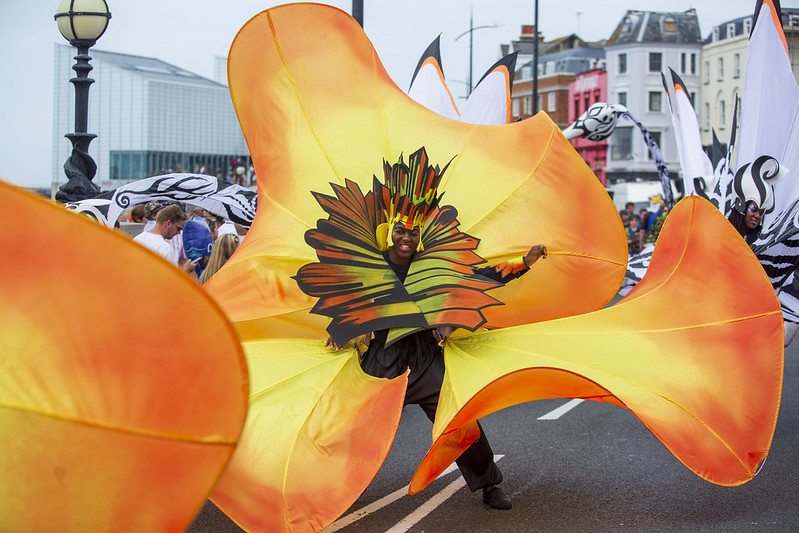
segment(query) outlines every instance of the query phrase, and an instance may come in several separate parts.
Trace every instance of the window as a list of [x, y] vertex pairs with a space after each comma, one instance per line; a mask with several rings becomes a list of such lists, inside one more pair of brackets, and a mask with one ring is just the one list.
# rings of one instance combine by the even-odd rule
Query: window
[[696, 64], [697, 66], [696, 57], [696, 53], [692, 53], [691, 56], [691, 74], [696, 74]]
[[626, 127], [617, 127], [611, 137], [611, 158], [614, 160], [627, 160], [632, 159], [632, 127], [624, 126]]
[[710, 115], [710, 105], [709, 103], [705, 103], [704, 108], [704, 127], [705, 131], [709, 131], [710, 129], [710, 122], [711, 124]]
[[721, 100], [719, 106], [719, 129], [721, 130], [725, 129], [726, 119], [726, 105], [724, 100]]
[[531, 102], [532, 98], [530, 96], [526, 96], [523, 100], [523, 111], [524, 115], [528, 115], [528, 116], [532, 114], [531, 109]]
[[556, 96], [555, 92], [550, 92], [547, 96], [547, 109], [551, 112], [556, 111]]
[[720, 28], [717, 26], [713, 28], [713, 42], [715, 42], [719, 40], [720, 38]]
[[[652, 138], [655, 142], [659, 149], [661, 145], [661, 132], [653, 132], [651, 131], [649, 132]], [[652, 156], [651, 151], [647, 150], [648, 154], [648, 159], [652, 160]]]
[[575, 97], [573, 102], [574, 106], [574, 117], [573, 115], [572, 121], [576, 120], [582, 113], [581, 114], [580, 107], [580, 99], [579, 97]]
[[519, 99], [517, 98], [512, 100], [512, 115], [515, 116], [520, 116], [519, 113]]
[[696, 94], [695, 92], [691, 92], [690, 94], [690, 98], [692, 105], [696, 106]]
[[743, 20], [743, 33], [746, 34], [750, 34], [751, 32], [752, 23], [752, 19], [753, 18], [749, 17]]
[[731, 38], [735, 36], [735, 24], [733, 23], [728, 23], [727, 26], [727, 38]]
[[628, 15], [623, 20], [621, 32], [621, 35], [625, 35], [630, 33], [632, 31], [633, 27], [631, 19]]
[[681, 53], [681, 73], [684, 74], [686, 73], [687, 54], [685, 53]]
[[677, 31], [676, 25], [676, 21], [677, 20], [672, 17], [668, 17], [664, 19], [663, 29], [665, 33], [666, 32], [672, 33]]
[[627, 105], [627, 93], [625, 92], [619, 92], [618, 95], [618, 103], [626, 107]]
[[618, 55], [618, 72], [619, 74], [623, 74], [627, 72], [627, 57], [626, 53], [623, 53]]
[[662, 68], [662, 54], [658, 52], [649, 52], [649, 72], [660, 72]]
[[718, 81], [723, 81], [724, 75], [724, 58], [719, 56], [718, 61]]
[[662, 112], [662, 100], [660, 91], [650, 91], [648, 94], [648, 110], [651, 112]]
[[741, 74], [740, 55], [739, 53], [735, 53], [734, 56], [734, 78], [739, 78]]
[[543, 107], [543, 94], [539, 93], [537, 97], [536, 109], [537, 111], [542, 109]]
[[710, 70], [709, 61], [705, 61], [707, 62], [704, 62], [704, 83], [709, 85], [710, 81]]

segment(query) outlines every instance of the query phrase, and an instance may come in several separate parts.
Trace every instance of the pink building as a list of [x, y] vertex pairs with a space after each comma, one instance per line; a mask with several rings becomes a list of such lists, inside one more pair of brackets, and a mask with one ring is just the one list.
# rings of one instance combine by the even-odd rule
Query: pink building
[[[569, 104], [568, 110], [569, 124], [573, 123], [591, 105], [597, 102], [608, 102], [607, 70], [594, 69], [578, 75], [569, 84], [568, 96]], [[575, 149], [591, 168], [602, 184], [606, 184], [605, 168], [607, 163], [607, 154], [608, 144], [607, 140], [600, 142], [589, 141], [583, 138], [576, 138], [571, 141]]]

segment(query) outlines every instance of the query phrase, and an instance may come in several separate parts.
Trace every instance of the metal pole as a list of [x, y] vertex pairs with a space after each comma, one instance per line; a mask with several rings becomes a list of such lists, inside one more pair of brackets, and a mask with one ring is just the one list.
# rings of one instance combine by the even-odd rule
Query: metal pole
[[473, 20], [473, 5], [470, 12], [470, 28], [469, 32], [470, 42], [470, 52], [469, 67], [468, 90], [467, 97], [471, 94], [472, 90], [473, 72], [473, 37], [474, 33]]
[[352, 14], [353, 18], [357, 21], [362, 28], [364, 27], [364, 11], [363, 0], [353, 0], [352, 5]]
[[538, 0], [535, 0], [534, 29], [534, 50], [532, 80], [532, 115], [535, 115], [538, 111], [538, 36], [539, 32], [538, 11]]

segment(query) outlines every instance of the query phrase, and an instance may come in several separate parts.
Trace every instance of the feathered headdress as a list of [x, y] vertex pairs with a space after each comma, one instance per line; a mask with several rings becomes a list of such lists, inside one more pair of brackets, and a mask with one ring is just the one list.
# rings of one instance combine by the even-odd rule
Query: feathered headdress
[[[408, 165], [404, 163], [401, 154], [398, 163], [392, 165], [384, 160], [384, 183], [381, 187], [375, 178], [374, 188], [382, 207], [386, 222], [379, 225], [376, 230], [376, 237], [379, 248], [383, 251], [393, 246], [392, 229], [396, 223], [400, 222], [408, 229], [418, 226], [422, 229], [428, 216], [438, 204], [441, 197], [437, 193], [437, 189], [443, 175], [449, 164], [439, 171], [439, 166], [431, 167], [425, 148], [421, 148], [409, 156]], [[424, 249], [420, 238], [418, 251]]]

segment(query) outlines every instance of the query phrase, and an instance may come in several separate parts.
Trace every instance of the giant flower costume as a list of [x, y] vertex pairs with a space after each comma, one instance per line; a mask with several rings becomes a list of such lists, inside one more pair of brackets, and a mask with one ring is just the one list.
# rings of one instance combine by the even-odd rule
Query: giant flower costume
[[[414, 477], [411, 490], [420, 490], [476, 438], [476, 418], [508, 405], [539, 398], [577, 397], [607, 401], [631, 409], [692, 471], [715, 483], [734, 485], [749, 480], [767, 453], [776, 418], [782, 370], [779, 307], [755, 259], [707, 203], [687, 202], [668, 233], [672, 241], [656, 259], [661, 268], [623, 304], [595, 314], [616, 292], [626, 269], [626, 246], [618, 216], [601, 186], [546, 115], [504, 126], [471, 125], [446, 119], [411, 101], [390, 79], [360, 27], [345, 13], [329, 6], [304, 4], [275, 7], [252, 18], [237, 35], [229, 54], [229, 79], [233, 101], [255, 162], [259, 184], [258, 211], [247, 239], [225, 267], [206, 284], [241, 334], [253, 382], [248, 419], [239, 447], [211, 499], [235, 521], [248, 530], [319, 530], [343, 513], [372, 479], [389, 449], [402, 407], [406, 376], [386, 381], [363, 374], [354, 347], [339, 353], [323, 347], [329, 320], [312, 312], [352, 304], [332, 289], [350, 284], [362, 295], [373, 290], [375, 281], [344, 266], [358, 260], [371, 262], [381, 245], [374, 231], [383, 221], [369, 205], [384, 167], [423, 146], [431, 162], [448, 167], [437, 189], [445, 204], [457, 207], [458, 230], [481, 239], [475, 252], [492, 264], [522, 256], [532, 239], [546, 241], [550, 257], [508, 288], [493, 289], [489, 296], [506, 304], [482, 309], [488, 330], [450, 339], [445, 346], [447, 371], [434, 430], [434, 444]], [[743, 308], [725, 288], [723, 301], [709, 307], [704, 299], [666, 323], [661, 312], [696, 289], [697, 270], [708, 260], [692, 227], [708, 218], [714, 230], [706, 237], [729, 244], [723, 258], [737, 257], [716, 280], [720, 285], [743, 280], [757, 305]], [[712, 401], [740, 379], [746, 380], [747, 415], [742, 420]], [[317, 255], [321, 265], [339, 262], [334, 278], [317, 279], [319, 300], [302, 292], [298, 283], [312, 282]], [[699, 361], [690, 345], [723, 340], [722, 357]], [[754, 361], [742, 352], [755, 341], [770, 356]], [[412, 296], [404, 304], [426, 315], [410, 286], [395, 288]], [[652, 360], [636, 364], [617, 355], [649, 352]], [[661, 362], [667, 347], [658, 349], [659, 340], [679, 346], [669, 350], [668, 369]], [[753, 365], [758, 368], [725, 375], [729, 365]], [[545, 348], [525, 349], [529, 336], [540, 339]], [[631, 317], [642, 313], [649, 318], [637, 324]], [[346, 317], [358, 322], [364, 309]]]
[[[342, 514], [369, 483], [389, 451], [402, 409], [407, 375], [382, 380], [363, 373], [354, 347], [338, 352], [324, 347], [328, 326], [337, 332], [370, 316], [389, 321], [396, 311], [378, 312], [366, 305], [347, 316], [318, 314], [311, 311], [350, 309], [353, 303], [339, 292], [350, 287], [361, 297], [375, 288], [374, 270], [352, 261], [373, 262], [382, 245], [377, 228], [394, 217], [373, 203], [384, 167], [411, 155], [448, 168], [436, 185], [442, 200], [423, 217], [427, 230], [451, 230], [468, 249], [447, 250], [446, 240], [426, 239], [428, 256], [464, 265], [481, 258], [495, 265], [524, 255], [532, 240], [546, 242], [550, 257], [508, 288], [478, 287], [465, 299], [505, 305], [463, 305], [469, 324], [435, 312], [454, 299], [436, 294], [437, 283], [417, 292], [413, 275], [387, 289], [418, 323], [380, 324], [400, 330], [454, 323], [481, 330], [451, 337], [443, 347], [447, 370], [433, 430], [433, 445], [414, 475], [410, 490], [420, 491], [476, 438], [476, 419], [506, 406], [541, 398], [572, 397], [608, 402], [631, 410], [683, 464], [705, 480], [731, 486], [751, 480], [768, 452], [778, 411], [782, 373], [782, 335], [779, 305], [765, 275], [750, 250], [709, 203], [696, 197], [679, 203], [665, 225], [647, 275], [621, 303], [597, 312], [615, 295], [626, 268], [626, 242], [615, 209], [597, 180], [546, 115], [503, 126], [472, 125], [443, 118], [413, 102], [391, 81], [358, 24], [345, 13], [329, 6], [302, 4], [277, 7], [257, 15], [242, 28], [229, 54], [229, 78], [234, 104], [256, 165], [259, 182], [258, 210], [247, 238], [234, 256], [205, 286], [227, 317], [203, 299], [197, 359], [186, 353], [180, 361], [214, 363], [203, 372], [225, 377], [205, 403], [217, 414], [208, 420], [192, 409], [189, 430], [177, 415], [130, 433], [132, 442], [157, 443], [142, 459], [172, 454], [184, 464], [202, 463], [204, 476], [180, 481], [192, 488], [192, 497], [176, 504], [174, 512], [153, 506], [146, 515], [177, 529], [197, 506], [237, 441], [243, 391], [238, 344], [231, 342], [230, 320], [238, 333], [249, 370], [249, 411], [234, 454], [210, 497], [229, 516], [248, 531], [311, 531], [321, 529]], [[32, 324], [36, 310], [23, 290], [47, 278], [49, 264], [30, 251], [34, 262], [16, 264], [17, 279], [4, 279], [0, 296]], [[29, 448], [20, 467], [0, 483], [7, 509], [22, 509], [55, 487], [16, 491], [16, 487], [37, 478], [37, 448]], [[18, 328], [3, 327], [0, 342], [15, 347], [19, 362], [0, 376], [11, 384], [42, 371], [24, 354], [27, 345]], [[132, 379], [130, 396], [111, 395], [119, 419], [147, 407], [148, 380]], [[124, 252], [123, 240], [114, 236], [115, 248], [148, 266], [169, 294], [186, 289], [165, 287], [177, 272], [140, 249]], [[35, 408], [19, 409], [17, 399], [4, 396], [0, 405], [7, 436], [24, 427], [17, 413], [36, 418]], [[88, 494], [82, 501], [98, 501], [97, 525], [112, 519], [118, 498], [109, 503], [102, 494]], [[18, 530], [37, 530], [41, 517], [5, 510]], [[83, 382], [59, 366], [51, 372], [73, 395]], [[157, 486], [161, 476], [130, 469], [144, 477], [134, 488]], [[175, 393], [191, 402], [199, 391], [190, 380]], [[85, 405], [102, 405], [113, 389], [101, 388]], [[97, 336], [102, 340], [121, 331], [105, 320]], [[75, 216], [50, 208], [39, 220]], [[92, 352], [95, 346], [73, 343], [71, 355]], [[82, 432], [105, 420], [94, 416], [76, 427]], [[2, 450], [20, 453], [16, 443], [2, 440]], [[17, 196], [0, 193], [6, 211]], [[69, 455], [62, 464], [73, 468], [82, 458]], [[2, 243], [19, 241], [8, 231], [0, 233]], [[98, 248], [110, 237], [91, 234]], [[116, 482], [113, 494], [133, 489]], [[113, 442], [100, 442], [98, 450], [113, 450]], [[58, 302], [69, 310], [69, 293]], [[75, 240], [59, 234], [65, 247]]]

